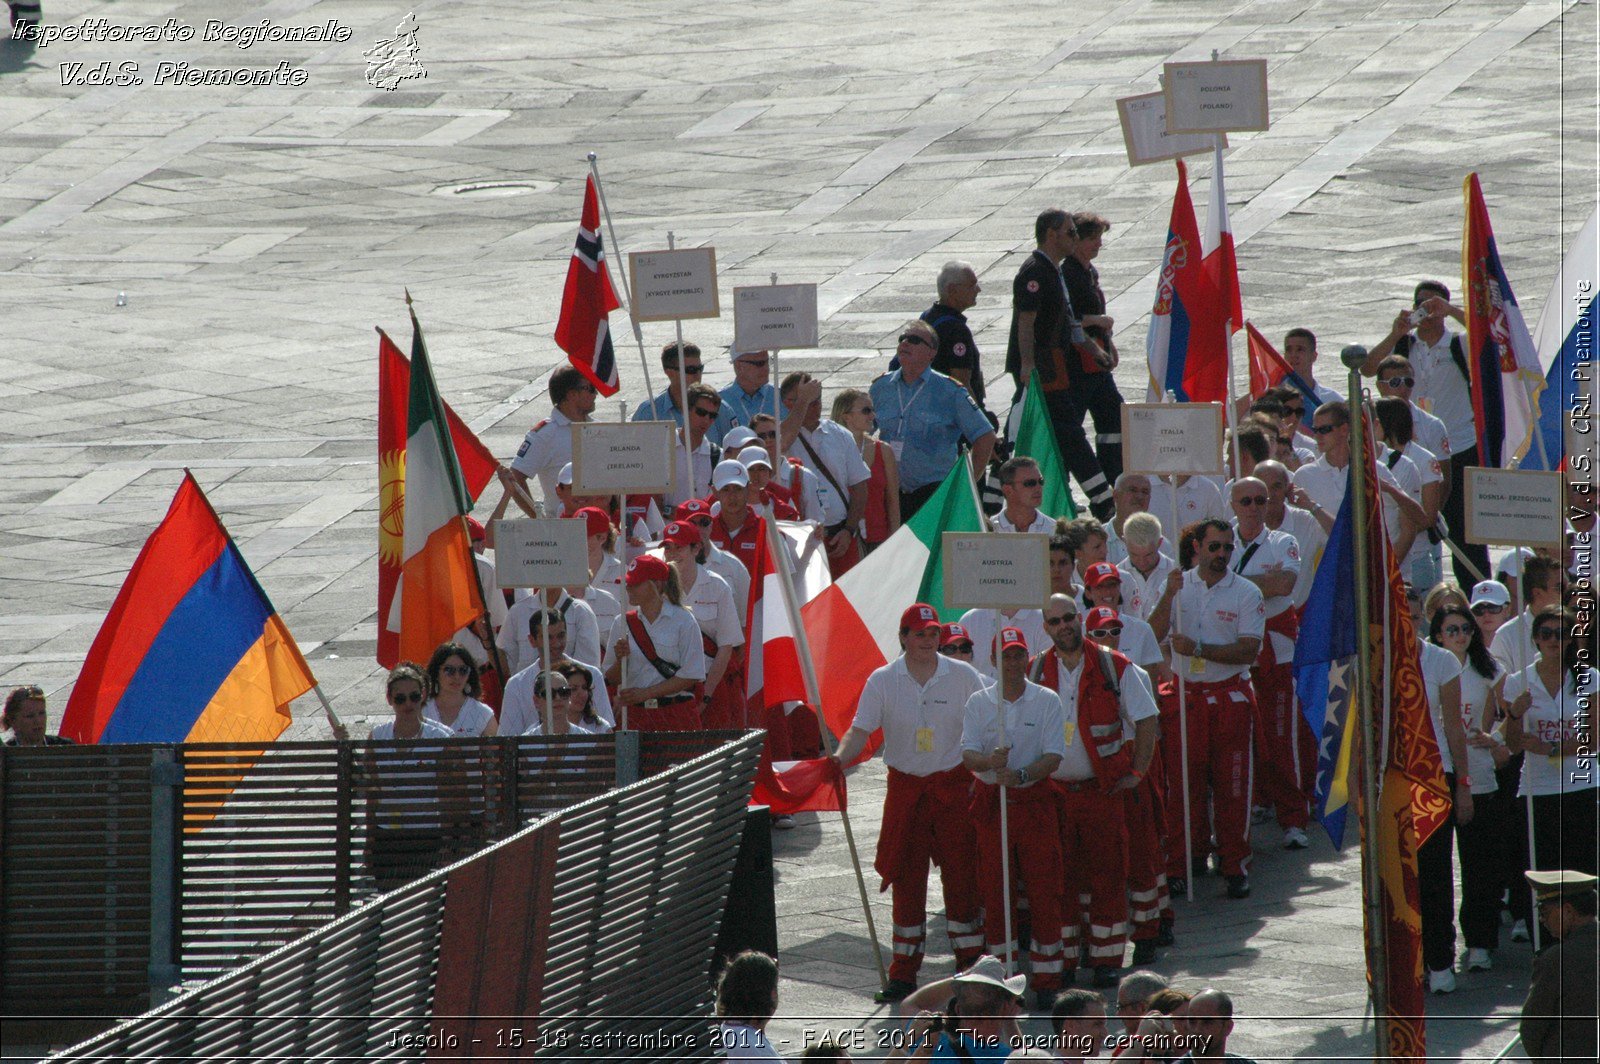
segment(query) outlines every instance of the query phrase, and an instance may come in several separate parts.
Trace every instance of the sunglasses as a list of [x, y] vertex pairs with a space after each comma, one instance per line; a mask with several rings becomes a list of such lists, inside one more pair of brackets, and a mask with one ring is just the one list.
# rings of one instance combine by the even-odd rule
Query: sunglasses
[[1231, 542], [1213, 542], [1206, 544], [1206, 549], [1212, 553], [1231, 553], [1235, 548], [1235, 544]]
[[778, 437], [776, 431], [761, 433], [756, 434], [758, 439], [765, 440], [774, 440]]
[[391, 695], [391, 701], [394, 705], [415, 704], [421, 704], [424, 700], [424, 696], [419, 692], [413, 692], [408, 694], [404, 693]]
[[1304, 416], [1305, 410], [1304, 406], [1290, 406], [1285, 408], [1286, 413], [1295, 417], [1300, 418]]
[[1505, 607], [1499, 605], [1485, 604], [1481, 604], [1476, 606], [1471, 607], [1471, 611], [1474, 616], [1481, 616], [1491, 614], [1498, 614], [1503, 612]]
[[754, 360], [756, 359], [739, 359], [735, 365], [744, 365], [755, 368], [765, 368], [770, 364], [767, 359]]
[[1078, 614], [1074, 612], [1063, 615], [1052, 617], [1046, 617], [1043, 623], [1048, 627], [1052, 627], [1071, 622], [1077, 620]]
[[1396, 387], [1412, 387], [1415, 383], [1414, 377], [1390, 377], [1392, 378], [1383, 379], [1378, 382], [1381, 386]]
[[1029, 489], [1043, 486], [1046, 481], [1042, 478], [1034, 478], [1012, 481], [1013, 485]]
[[974, 652], [974, 643], [962, 643], [950, 644], [940, 648], [941, 652], [947, 655], [962, 654], [970, 654]]
[[690, 519], [690, 523], [702, 528], [710, 528], [712, 521], [709, 516], [698, 516]]
[[703, 365], [695, 365], [685, 366], [675, 370], [686, 375], [700, 375], [703, 371]]
[[928, 347], [934, 347], [933, 343], [921, 334], [904, 333], [899, 335], [897, 343], [904, 344], [908, 343]]
[[1471, 628], [1465, 625], [1457, 624], [1447, 625], [1441, 628], [1441, 634], [1449, 636], [1464, 635], [1470, 635], [1472, 630]]
[[1535, 630], [1534, 637], [1536, 641], [1561, 638], [1564, 634], [1561, 628], [1545, 626]]
[[696, 407], [692, 411], [695, 415], [704, 418], [713, 419], [718, 415], [718, 410], [708, 410]]
[[470, 674], [470, 670], [467, 667], [458, 665], [443, 665], [440, 670], [443, 675], [450, 676], [465, 676]]
[[1326, 435], [1331, 433], [1341, 426], [1337, 425], [1313, 425], [1312, 432], [1319, 436]]
[[1260, 506], [1264, 506], [1268, 501], [1268, 497], [1263, 495], [1257, 495], [1253, 496], [1246, 496], [1240, 497], [1234, 500], [1235, 505]]
[[1091, 630], [1088, 634], [1093, 637], [1101, 638], [1117, 636], [1123, 630], [1121, 626], [1114, 626], [1107, 628], [1099, 628]]
[[568, 686], [553, 688], [550, 692], [547, 692], [546, 697], [562, 698], [569, 697], [572, 693], [572, 688]]
[[869, 405], [861, 408], [855, 413], [866, 415], [873, 415], [875, 412], [875, 408]]

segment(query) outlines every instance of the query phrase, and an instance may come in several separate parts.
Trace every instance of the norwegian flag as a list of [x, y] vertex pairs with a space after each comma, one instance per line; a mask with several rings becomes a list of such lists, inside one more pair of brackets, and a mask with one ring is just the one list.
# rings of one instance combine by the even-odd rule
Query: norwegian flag
[[617, 369], [609, 328], [608, 313], [621, 306], [612, 286], [605, 260], [600, 227], [600, 211], [597, 185], [592, 175], [587, 180], [580, 226], [565, 284], [560, 315], [554, 336], [557, 345], [568, 354], [570, 362], [594, 384], [601, 395], [610, 396], [620, 390]]

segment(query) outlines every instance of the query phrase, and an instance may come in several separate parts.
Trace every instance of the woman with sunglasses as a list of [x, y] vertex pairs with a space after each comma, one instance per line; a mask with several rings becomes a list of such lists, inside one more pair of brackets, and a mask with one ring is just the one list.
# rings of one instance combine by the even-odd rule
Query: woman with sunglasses
[[453, 736], [448, 728], [423, 716], [427, 676], [415, 663], [402, 662], [388, 673], [385, 695], [394, 717], [373, 727], [365, 759], [365, 771], [369, 787], [367, 809], [369, 869], [381, 890], [391, 890], [431, 870], [444, 843], [439, 799], [441, 746], [421, 744], [418, 740], [448, 740]]
[[1463, 665], [1460, 677], [1460, 707], [1466, 743], [1466, 769], [1474, 810], [1471, 820], [1457, 824], [1457, 846], [1462, 886], [1459, 920], [1467, 950], [1468, 971], [1488, 970], [1491, 966], [1490, 952], [1498, 947], [1500, 896], [1505, 886], [1499, 850], [1512, 833], [1506, 803], [1500, 791], [1495, 770], [1512, 756], [1496, 730], [1506, 672], [1490, 654], [1468, 607], [1450, 603], [1432, 613], [1428, 640], [1450, 652]]
[[568, 682], [570, 689], [567, 718], [569, 731], [584, 734], [608, 734], [613, 730], [610, 724], [596, 712], [593, 703], [593, 677], [587, 669], [578, 663], [568, 661], [558, 665], [554, 671]]
[[1578, 715], [1588, 713], [1598, 686], [1594, 669], [1584, 664], [1581, 641], [1571, 635], [1577, 622], [1576, 614], [1559, 604], [1542, 607], [1534, 616], [1533, 635], [1539, 658], [1526, 669], [1515, 673], [1505, 683], [1507, 705], [1506, 745], [1525, 754], [1518, 795], [1531, 804], [1532, 835], [1529, 868], [1564, 869], [1596, 874], [1597, 780], [1592, 761], [1592, 734]]
[[892, 448], [877, 438], [875, 412], [871, 396], [859, 389], [844, 389], [836, 395], [831, 412], [832, 420], [850, 431], [871, 474], [867, 484], [867, 504], [862, 526], [863, 553], [868, 553], [900, 527], [899, 482], [898, 466]]
[[481, 692], [479, 673], [469, 652], [459, 644], [447, 642], [440, 645], [432, 655], [426, 669], [429, 697], [422, 710], [424, 718], [447, 727], [457, 737], [493, 736], [497, 734], [498, 723], [492, 709], [477, 698]]

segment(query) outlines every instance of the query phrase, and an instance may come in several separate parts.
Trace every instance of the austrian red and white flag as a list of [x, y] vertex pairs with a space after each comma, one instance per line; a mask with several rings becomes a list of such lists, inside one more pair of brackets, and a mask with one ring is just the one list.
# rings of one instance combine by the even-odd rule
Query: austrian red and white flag
[[1214, 152], [1210, 197], [1206, 227], [1202, 240], [1202, 266], [1220, 297], [1223, 309], [1228, 317], [1228, 334], [1236, 333], [1242, 327], [1243, 317], [1234, 241], [1227, 205], [1222, 149], [1219, 143]]
[[592, 382], [601, 395], [610, 396], [620, 389], [607, 314], [621, 306], [612, 286], [604, 254], [600, 225], [600, 211], [597, 185], [592, 175], [587, 180], [580, 226], [566, 280], [560, 314], [554, 336], [557, 345], [568, 354], [570, 362]]
[[805, 702], [809, 701], [800, 660], [798, 644], [782, 581], [776, 567], [775, 552], [782, 549], [773, 520], [765, 520], [767, 534], [760, 540], [752, 566], [752, 577], [747, 617], [746, 645], [750, 651], [746, 669], [748, 702], [753, 709], [792, 701]]

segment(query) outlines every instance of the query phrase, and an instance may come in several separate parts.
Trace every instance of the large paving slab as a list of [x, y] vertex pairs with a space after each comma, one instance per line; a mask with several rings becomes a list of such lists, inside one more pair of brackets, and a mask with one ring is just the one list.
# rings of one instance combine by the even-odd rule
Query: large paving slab
[[[1308, 325], [1327, 351], [1379, 337], [1418, 276], [1457, 277], [1463, 175], [1481, 173], [1508, 270], [1530, 320], [1536, 320], [1558, 258], [1594, 203], [1596, 6], [1567, 0], [1110, 0], [1094, 8], [921, 0], [662, 3], [318, 0], [48, 1], [47, 22], [60, 27], [97, 16], [117, 25], [319, 25], [335, 19], [350, 37], [332, 43], [72, 42], [0, 45], [0, 601], [0, 684], [41, 683], [58, 715], [106, 606], [187, 466], [206, 488], [339, 709], [359, 727], [384, 715], [375, 665], [376, 493], [374, 324], [404, 335], [403, 287], [414, 293], [447, 398], [503, 457], [544, 413], [543, 379], [560, 360], [551, 338], [590, 151], [598, 151], [622, 250], [715, 244], [724, 286], [780, 280], [820, 282], [823, 350], [787, 358], [841, 387], [870, 381], [901, 322], [931, 303], [936, 269], [951, 257], [973, 261], [987, 290], [971, 318], [994, 375], [1005, 340], [1008, 282], [1029, 247], [1033, 215], [1049, 204], [1096, 210], [1114, 221], [1100, 264], [1125, 360], [1118, 377], [1130, 398], [1143, 393], [1142, 347], [1173, 187], [1171, 166], [1126, 167], [1114, 99], [1156, 89], [1164, 61], [1264, 56], [1270, 65], [1272, 129], [1232, 136], [1227, 179], [1248, 315], [1270, 336]], [[1204, 895], [1181, 909], [1181, 944], [1160, 965], [1180, 983], [1235, 989], [1246, 1012], [1235, 1049], [1256, 1056], [1356, 1056], [1365, 1050], [1356, 859], [1325, 848], [1283, 856], [1263, 836], [1257, 895], [1242, 905]], [[778, 840], [786, 979], [779, 1033], [800, 1040], [805, 1016], [850, 1026], [869, 1021], [872, 968], [839, 827], [813, 820]], [[1431, 1004], [1442, 1055], [1492, 1056], [1508, 1039], [1528, 950], [1508, 947], [1494, 972]], [[368, 85], [363, 55], [414, 10], [422, 76], [390, 92]], [[155, 83], [159, 63], [305, 71], [301, 84], [216, 87]], [[67, 85], [62, 64], [138, 63], [143, 85]], [[882, 780], [868, 768], [856, 783], [857, 837], [869, 865]], [[613, 319], [628, 404], [645, 396], [636, 352], [620, 314]], [[732, 320], [691, 323], [687, 334], [710, 351], [731, 340]], [[302, 699], [291, 738], [321, 735], [320, 711]], [[1191, 164], [1196, 205], [1205, 209], [1210, 161]], [[670, 325], [644, 326], [647, 348], [670, 340]]]

